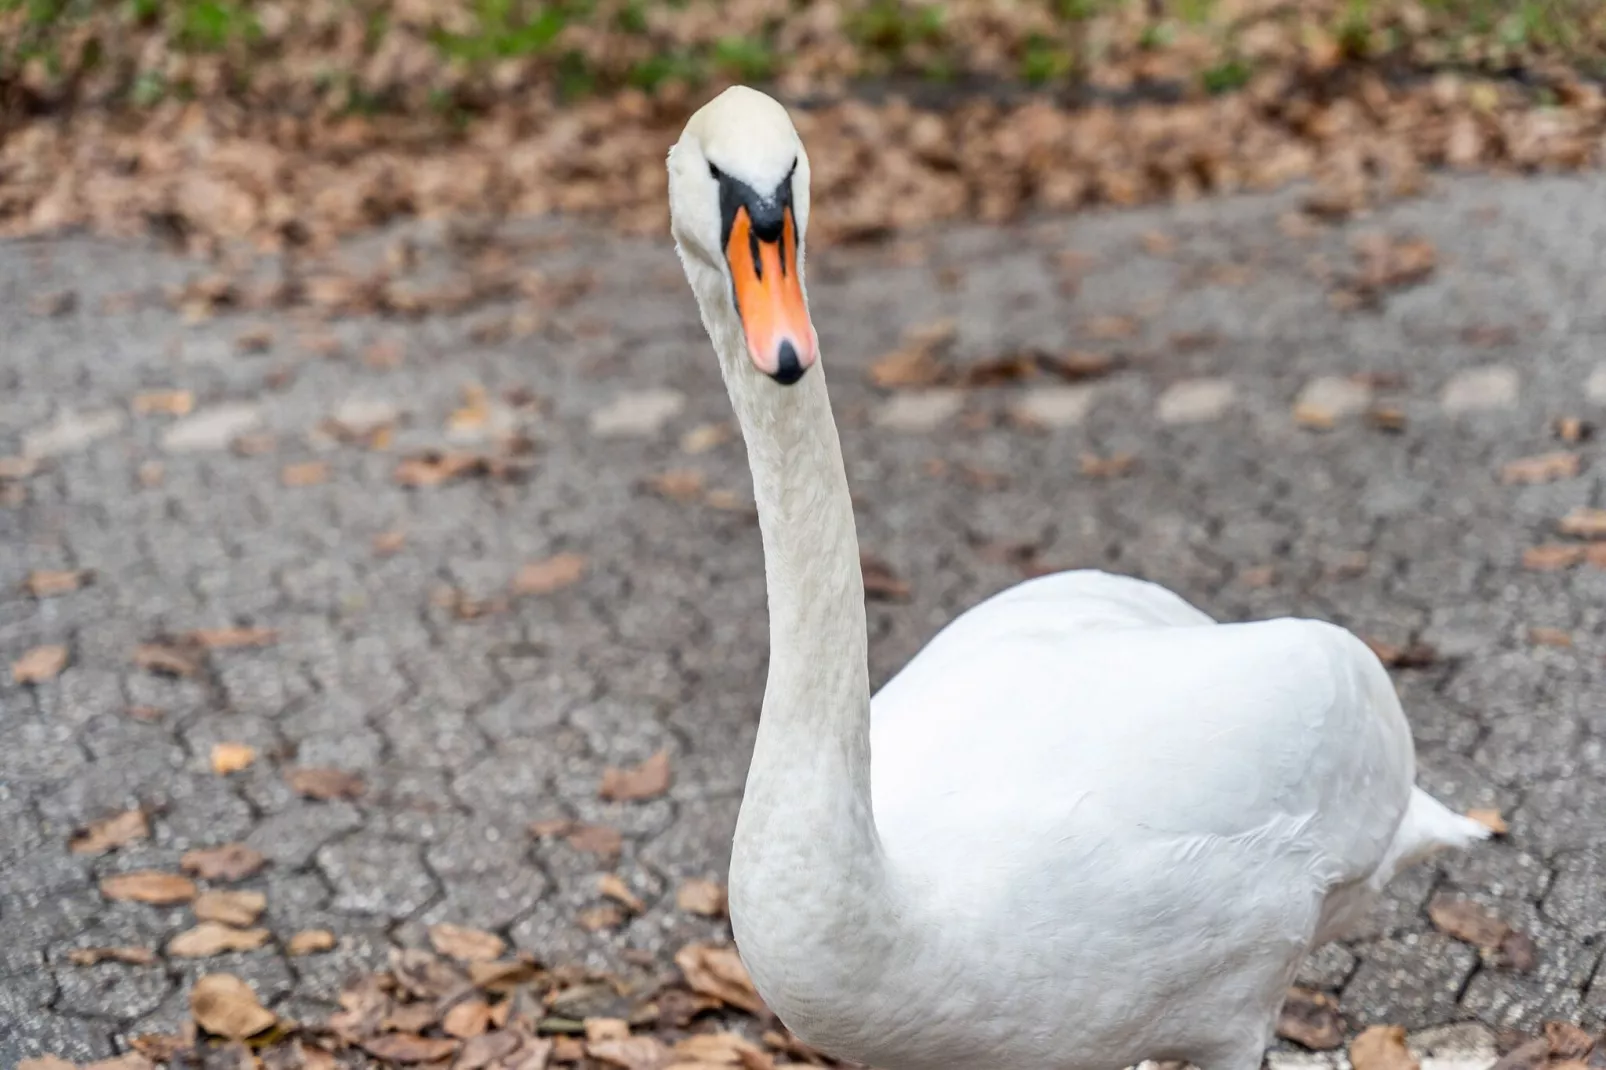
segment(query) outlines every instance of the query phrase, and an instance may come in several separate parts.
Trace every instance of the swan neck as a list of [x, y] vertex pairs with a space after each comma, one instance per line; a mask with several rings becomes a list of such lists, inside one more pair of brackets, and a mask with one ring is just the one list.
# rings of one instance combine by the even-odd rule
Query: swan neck
[[747, 446], [764, 549], [769, 617], [769, 669], [760, 722], [733, 845], [730, 887], [732, 921], [739, 947], [761, 993], [793, 1029], [829, 1015], [798, 989], [795, 969], [801, 955], [824, 983], [809, 988], [845, 999], [876, 978], [890, 957], [897, 915], [872, 810], [867, 625], [851, 498], [821, 362], [793, 386], [784, 387], [755, 372], [747, 358], [739, 321], [718, 287], [700, 289], [704, 315]]

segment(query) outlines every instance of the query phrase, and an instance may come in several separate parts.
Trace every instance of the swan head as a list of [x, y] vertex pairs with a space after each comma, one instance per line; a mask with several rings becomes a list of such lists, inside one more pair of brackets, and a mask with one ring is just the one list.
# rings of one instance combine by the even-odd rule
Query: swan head
[[818, 341], [809, 316], [802, 275], [804, 238], [809, 210], [809, 164], [801, 142], [786, 110], [768, 95], [737, 85], [716, 96], [693, 115], [668, 157], [671, 228], [680, 255], [700, 299], [739, 324], [749, 363], [759, 372], [786, 386], [798, 381], [818, 357]]

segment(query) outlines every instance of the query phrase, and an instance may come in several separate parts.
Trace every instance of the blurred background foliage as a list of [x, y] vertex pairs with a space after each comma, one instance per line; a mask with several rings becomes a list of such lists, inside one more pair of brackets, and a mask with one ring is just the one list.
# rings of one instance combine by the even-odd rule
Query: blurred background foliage
[[216, 100], [295, 113], [395, 113], [461, 122], [517, 94], [542, 94], [561, 100], [632, 91], [673, 102], [717, 83], [736, 80], [774, 85], [793, 99], [829, 99], [868, 85], [914, 94], [1050, 92], [1070, 97], [1133, 94], [1178, 98], [1231, 92], [1272, 67], [1319, 71], [1365, 63], [1397, 75], [1452, 70], [1541, 82], [1563, 67], [1569, 78], [1606, 78], [1606, 4], [1596, 0], [767, 0], [0, 0], [0, 100], [12, 116], [77, 106], [111, 110], [147, 109], [164, 101]]

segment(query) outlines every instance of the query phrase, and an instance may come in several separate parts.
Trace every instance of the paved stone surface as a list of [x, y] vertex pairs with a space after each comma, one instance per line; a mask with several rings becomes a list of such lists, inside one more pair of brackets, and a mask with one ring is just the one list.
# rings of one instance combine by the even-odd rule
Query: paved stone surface
[[[565, 300], [543, 307], [535, 334], [510, 341], [497, 307], [417, 322], [354, 318], [325, 325], [247, 312], [186, 326], [158, 297], [203, 270], [148, 248], [74, 239], [0, 246], [0, 455], [40, 454], [39, 472], [0, 491], [0, 661], [63, 642], [72, 659], [58, 679], [25, 687], [0, 674], [0, 1065], [46, 1050], [84, 1060], [184, 1017], [186, 985], [205, 968], [235, 971], [286, 1014], [322, 1014], [343, 978], [440, 919], [487, 927], [546, 959], [613, 965], [629, 950], [663, 957], [722, 928], [674, 910], [680, 880], [722, 877], [766, 664], [761, 550], [717, 369], [667, 241], [640, 244], [544, 223], [507, 231]], [[1606, 347], [1606, 180], [1444, 181], [1433, 196], [1312, 237], [1284, 233], [1289, 197], [941, 232], [881, 249], [817, 249], [811, 285], [867, 548], [911, 585], [908, 602], [871, 604], [874, 676], [882, 681], [953, 613], [1020, 577], [1022, 565], [1100, 565], [1168, 583], [1221, 618], [1322, 615], [1386, 644], [1433, 643], [1441, 659], [1396, 675], [1418, 738], [1423, 783], [1457, 807], [1499, 807], [1512, 822], [1509, 839], [1408, 875], [1353, 941], [1313, 958], [1306, 982], [1337, 992], [1352, 1023], [1533, 1025], [1551, 1015], [1606, 1021], [1606, 701], [1606, 568], [1523, 571], [1519, 561], [1573, 507], [1603, 505], [1600, 440], [1564, 447], [1551, 432], [1556, 417], [1606, 418], [1592, 382]], [[888, 396], [867, 385], [868, 361], [944, 314], [958, 318], [957, 360], [1033, 348], [1117, 353], [1125, 365], [1051, 420], [1009, 418], [1046, 381], [972, 391], [928, 433], [877, 425]], [[187, 908], [103, 902], [96, 881], [114, 871], [175, 867], [184, 850], [234, 841], [261, 850], [268, 864], [238, 886], [266, 893], [270, 946], [199, 963], [69, 965], [74, 946], [160, 945], [193, 922]], [[1439, 274], [1370, 311], [1340, 311], [1327, 300], [1363, 230], [1422, 233], [1440, 250]], [[400, 457], [486, 433], [514, 426], [534, 444], [523, 481], [481, 476], [413, 489], [392, 480]], [[1440, 890], [1470, 895], [1534, 937], [1540, 965], [1521, 975], [1432, 930], [1425, 904]], [[211, 651], [193, 678], [159, 677], [133, 664], [137, 643], [229, 624], [277, 628], [276, 645]], [[1331, 382], [1363, 373], [1402, 430], [1351, 417], [1322, 432], [1294, 420], [1295, 400], [1353, 398]], [[598, 799], [602, 770], [668, 750], [675, 777], [666, 797], [633, 804]], [[137, 804], [152, 811], [153, 838], [92, 859], [66, 850], [73, 829]], [[561, 818], [615, 827], [624, 840], [617, 863], [525, 831], [528, 822]], [[611, 867], [649, 907], [617, 928], [589, 931], [577, 923]], [[1582, 451], [1582, 474], [1543, 486], [1502, 486], [1502, 463], [1562, 447]], [[293, 765], [345, 767], [368, 781], [356, 800], [300, 799], [283, 780]], [[563, 551], [587, 556], [581, 581], [545, 595], [510, 596], [518, 569]], [[82, 589], [38, 601], [21, 590], [31, 570], [93, 569]], [[135, 415], [132, 398], [159, 389], [194, 392], [190, 416]], [[289, 959], [284, 941], [313, 926], [339, 934], [336, 952]], [[256, 747], [255, 764], [224, 778], [208, 766], [215, 742]], [[42, 290], [76, 290], [77, 309], [55, 319], [22, 312]], [[1086, 255], [1076, 296], [1058, 289], [1069, 249]], [[1138, 463], [1112, 479], [1082, 461], [1125, 453]], [[235, 341], [258, 324], [273, 331], [265, 353]], [[383, 251], [378, 238], [345, 251], [356, 264]], [[1112, 340], [1110, 317], [1134, 317], [1137, 332]], [[418, 229], [426, 265], [441, 236]], [[1185, 419], [1161, 425], [1165, 397]]]

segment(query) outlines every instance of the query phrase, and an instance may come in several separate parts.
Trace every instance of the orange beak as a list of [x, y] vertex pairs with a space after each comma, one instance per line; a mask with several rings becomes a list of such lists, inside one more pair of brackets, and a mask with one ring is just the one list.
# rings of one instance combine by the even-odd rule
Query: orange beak
[[750, 358], [758, 369], [784, 385], [794, 384], [817, 359], [817, 339], [809, 317], [796, 260], [797, 246], [795, 222], [789, 205], [783, 210], [781, 231], [773, 240], [765, 240], [756, 233], [746, 205], [737, 207], [731, 223], [726, 249], [738, 314], [744, 328]]

